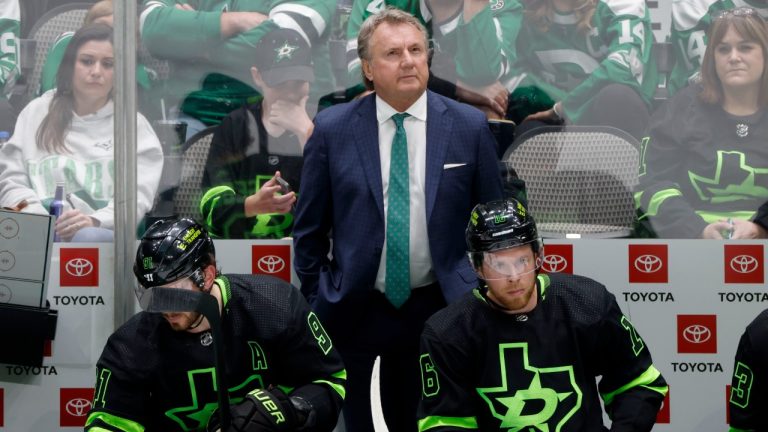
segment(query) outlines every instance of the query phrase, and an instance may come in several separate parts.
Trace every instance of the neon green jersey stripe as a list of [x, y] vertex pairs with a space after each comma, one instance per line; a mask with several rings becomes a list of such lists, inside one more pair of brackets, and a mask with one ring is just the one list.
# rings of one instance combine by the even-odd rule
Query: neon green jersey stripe
[[[120, 431], [129, 432], [142, 432], [146, 429], [138, 423], [124, 418], [112, 415], [105, 412], [98, 411], [90, 414], [86, 422], [86, 428], [89, 425], [98, 421], [105, 424], [113, 427]], [[113, 429], [105, 429], [99, 425], [89, 429], [89, 432], [100, 431], [110, 431]]]
[[634, 387], [641, 386], [657, 392], [665, 396], [669, 387], [654, 387], [650, 386], [661, 374], [654, 366], [650, 366], [645, 372], [629, 383], [610, 393], [602, 394], [603, 401], [607, 405], [609, 405], [617, 395], [622, 393]]
[[477, 421], [475, 417], [453, 417], [431, 416], [418, 420], [418, 431], [426, 431], [433, 428], [440, 427], [453, 427], [471, 430], [472, 429], [478, 430]]

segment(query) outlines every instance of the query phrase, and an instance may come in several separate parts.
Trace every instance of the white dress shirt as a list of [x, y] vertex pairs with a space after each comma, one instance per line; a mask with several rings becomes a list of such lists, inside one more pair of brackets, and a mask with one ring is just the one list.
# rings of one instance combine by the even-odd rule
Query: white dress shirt
[[[426, 147], [427, 95], [425, 91], [420, 98], [405, 111], [411, 116], [405, 118], [404, 123], [407, 141], [409, 169], [410, 225], [409, 257], [410, 261], [410, 287], [415, 288], [431, 284], [436, 280], [432, 267], [432, 259], [428, 239], [426, 212], [425, 181], [426, 163]], [[388, 206], [388, 196], [391, 152], [396, 126], [391, 117], [398, 112], [377, 95], [376, 99], [379, 147], [383, 192], [385, 223]], [[375, 284], [375, 289], [385, 292], [386, 258], [386, 236]]]

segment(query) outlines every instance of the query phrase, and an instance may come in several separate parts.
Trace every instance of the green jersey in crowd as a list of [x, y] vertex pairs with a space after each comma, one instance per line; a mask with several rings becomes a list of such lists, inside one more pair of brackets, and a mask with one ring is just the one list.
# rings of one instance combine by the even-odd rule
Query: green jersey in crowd
[[368, 0], [354, 2], [347, 30], [347, 61], [349, 76], [356, 82], [360, 80], [360, 61], [357, 54], [357, 36], [363, 21], [369, 16], [376, 13], [385, 7], [390, 6], [409, 12], [421, 21], [432, 34], [436, 49], [448, 54], [454, 61], [457, 70], [447, 73], [449, 77], [454, 75], [463, 83], [475, 86], [485, 86], [503, 78], [509, 71], [509, 59], [514, 51], [514, 36], [520, 25], [519, 3], [500, 0], [492, 0], [487, 8], [478, 13], [468, 22], [464, 22], [460, 8], [454, 16], [442, 23], [434, 22], [433, 14], [425, 0]]
[[706, 33], [714, 15], [723, 10], [731, 9], [739, 7], [752, 7], [764, 18], [768, 18], [768, 6], [765, 2], [744, 0], [674, 0], [672, 4], [672, 21], [671, 38], [676, 60], [669, 78], [668, 87], [670, 94], [674, 94], [697, 77], [706, 50], [707, 40]]
[[586, 35], [577, 28], [577, 17], [574, 13], [564, 14], [555, 13], [547, 32], [540, 32], [531, 20], [524, 20], [518, 34], [511, 36], [517, 41], [511, 80], [504, 83], [510, 92], [519, 87], [534, 86], [544, 91], [555, 101], [561, 101], [567, 117], [577, 125], [585, 109], [599, 90], [610, 84], [622, 84], [634, 89], [646, 103], [650, 104], [658, 83], [658, 75], [652, 50], [653, 36], [649, 11], [644, 0], [598, 0], [591, 24], [591, 29]]
[[0, 94], [5, 95], [9, 94], [19, 70], [18, 67], [18, 46], [20, 30], [20, 10], [18, 0], [0, 0]]
[[[309, 97], [315, 101], [318, 96], [334, 90], [327, 41], [335, 5], [334, 0], [190, 0], [186, 1], [162, 0], [145, 0], [140, 22], [142, 40], [152, 55], [171, 61], [171, 75], [166, 84], [167, 106], [179, 104], [181, 111], [210, 125], [219, 123], [230, 111], [257, 100], [258, 94], [251, 86], [250, 68], [254, 65], [254, 46], [263, 35], [278, 27], [295, 29], [306, 38], [312, 49], [316, 78]], [[270, 18], [252, 29], [222, 38], [221, 15], [230, 12], [256, 12], [266, 15]], [[193, 11], [176, 8], [176, 3], [183, 3], [191, 7]]]

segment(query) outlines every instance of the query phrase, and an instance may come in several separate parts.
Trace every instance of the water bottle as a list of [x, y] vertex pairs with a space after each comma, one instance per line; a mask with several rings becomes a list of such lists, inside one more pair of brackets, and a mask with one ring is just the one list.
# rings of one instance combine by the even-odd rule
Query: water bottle
[[0, 131], [0, 149], [10, 138], [10, 133], [7, 131]]
[[[63, 211], [64, 203], [64, 182], [57, 182], [54, 198], [51, 202], [49, 208], [49, 213], [53, 216], [58, 220]], [[58, 242], [61, 241], [59, 235], [54, 231], [54, 242]]]

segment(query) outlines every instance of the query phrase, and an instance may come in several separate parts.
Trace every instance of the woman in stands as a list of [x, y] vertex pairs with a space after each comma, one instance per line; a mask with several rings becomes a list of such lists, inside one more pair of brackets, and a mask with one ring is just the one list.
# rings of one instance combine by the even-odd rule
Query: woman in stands
[[645, 140], [642, 153], [640, 190], [636, 195], [642, 226], [658, 236], [670, 238], [723, 238], [746, 239], [767, 237], [768, 214], [755, 212], [768, 198], [768, 121], [766, 113], [768, 102], [768, 77], [765, 72], [768, 55], [768, 26], [753, 8], [744, 7], [725, 11], [717, 15], [709, 28], [708, 43], [701, 67], [701, 82], [683, 89], [655, 113], [651, 121], [649, 137]]
[[[68, 31], [58, 36], [49, 49], [41, 72], [40, 87], [38, 95], [56, 87], [56, 78], [58, 69], [67, 46], [70, 42], [74, 32]], [[136, 80], [138, 91], [140, 111], [150, 118], [157, 118], [161, 115], [157, 95], [152, 93], [153, 80], [157, 73], [139, 62], [136, 66]], [[114, 13], [112, 0], [100, 0], [92, 5], [88, 10], [83, 22], [84, 26], [96, 23], [101, 23], [113, 27]]]
[[[82, 28], [76, 32], [66, 50], [57, 75], [57, 87], [30, 102], [20, 114], [12, 137], [0, 150], [0, 206], [28, 212], [45, 213], [55, 191], [57, 183], [64, 182], [69, 197], [67, 206], [56, 222], [55, 230], [64, 241], [112, 241], [114, 225], [114, 193], [113, 138], [114, 110], [112, 97], [114, 59], [111, 27], [103, 24], [96, 24]], [[139, 219], [152, 206], [162, 170], [163, 156], [159, 141], [145, 118], [137, 113], [137, 163], [141, 171], [137, 186], [137, 209]]]
[[649, 117], [649, 109], [658, 81], [652, 49], [653, 36], [649, 11], [644, 0], [518, 0], [522, 5], [520, 16], [520, 30], [516, 36], [515, 59], [512, 65], [515, 77], [506, 84], [511, 92], [510, 109], [521, 114], [533, 111], [518, 128], [518, 133], [544, 123], [559, 124], [603, 125], [616, 127], [639, 139], [643, 136]]

